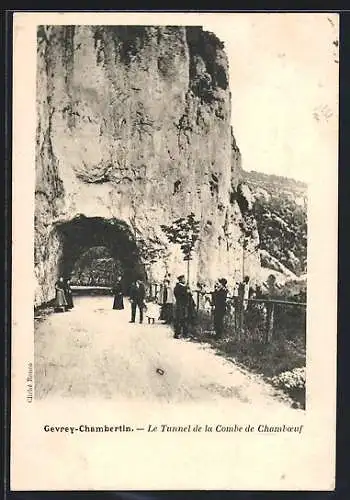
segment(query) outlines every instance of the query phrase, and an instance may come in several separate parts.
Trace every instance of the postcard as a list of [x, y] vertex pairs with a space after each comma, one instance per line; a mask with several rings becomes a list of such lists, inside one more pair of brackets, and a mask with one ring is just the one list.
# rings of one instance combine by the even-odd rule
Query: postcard
[[11, 490], [333, 490], [335, 486], [336, 350], [337, 330], [337, 229], [339, 18], [334, 13], [189, 13], [15, 12], [13, 34], [13, 214], [11, 426]]

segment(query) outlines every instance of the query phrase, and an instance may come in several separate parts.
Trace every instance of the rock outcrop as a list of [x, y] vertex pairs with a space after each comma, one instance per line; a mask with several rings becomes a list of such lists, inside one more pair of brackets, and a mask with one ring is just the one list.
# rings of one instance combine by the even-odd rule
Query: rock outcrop
[[[162, 257], [145, 262], [148, 274], [153, 279], [161, 279], [166, 271], [174, 274], [185, 269], [179, 248], [169, 245], [159, 226], [192, 212], [200, 219], [200, 235], [191, 269], [191, 280], [209, 282], [222, 275], [231, 279], [241, 277], [242, 259], [242, 213], [235, 195], [240, 169], [240, 154], [230, 127], [230, 91], [228, 85], [228, 63], [222, 42], [213, 34], [203, 31], [200, 27], [116, 26], [40, 26], [37, 35], [37, 103], [35, 241], [36, 304], [50, 300], [54, 293], [54, 284], [59, 272], [70, 272], [74, 263], [70, 248], [73, 231], [65, 231], [66, 225], [81, 219], [116, 223], [120, 226], [114, 237], [123, 239], [160, 248]], [[249, 265], [252, 270], [260, 266], [258, 253], [251, 252]], [[87, 250], [91, 235], [87, 234], [79, 250]], [[104, 245], [104, 240], [93, 244]]]
[[252, 212], [257, 224], [260, 237], [260, 253], [262, 266], [281, 272], [287, 278], [294, 275], [301, 276], [307, 272], [307, 185], [302, 182], [289, 178], [255, 172], [248, 172], [242, 171], [241, 184], [251, 192]]

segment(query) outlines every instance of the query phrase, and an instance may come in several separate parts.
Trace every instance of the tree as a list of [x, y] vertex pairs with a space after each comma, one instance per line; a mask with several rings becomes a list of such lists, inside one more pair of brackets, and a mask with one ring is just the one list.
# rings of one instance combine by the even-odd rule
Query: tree
[[195, 245], [199, 237], [200, 227], [199, 229], [200, 221], [195, 219], [195, 215], [192, 211], [187, 217], [178, 218], [169, 225], [161, 225], [161, 228], [171, 243], [179, 244], [184, 257], [184, 261], [187, 261], [187, 281], [189, 284], [190, 274], [190, 260], [191, 262]]
[[254, 203], [253, 210], [254, 216], [256, 220], [260, 238], [261, 248], [277, 259], [285, 266], [297, 275], [303, 274], [306, 270], [307, 256], [307, 215], [306, 208], [297, 204], [294, 199], [283, 193], [272, 194], [270, 199], [266, 200], [262, 197], [257, 197]]
[[155, 263], [165, 259], [167, 254], [165, 246], [156, 238], [148, 240], [142, 237], [136, 237], [135, 241], [137, 245], [137, 254], [145, 268], [147, 279], [149, 279], [152, 266]]

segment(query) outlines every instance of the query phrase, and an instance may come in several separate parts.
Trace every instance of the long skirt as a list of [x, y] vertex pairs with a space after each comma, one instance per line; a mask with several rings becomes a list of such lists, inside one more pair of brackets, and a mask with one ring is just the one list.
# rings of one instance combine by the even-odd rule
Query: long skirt
[[164, 303], [161, 308], [161, 312], [160, 319], [164, 321], [165, 321], [166, 324], [170, 324], [172, 322], [173, 318], [173, 304], [169, 303]]
[[117, 294], [114, 296], [113, 309], [121, 310], [124, 309], [123, 296], [122, 294]]
[[74, 306], [72, 293], [71, 292], [67, 292], [66, 295], [67, 305], [69, 309], [72, 309]]
[[57, 310], [61, 310], [66, 308], [68, 304], [67, 303], [67, 302], [64, 291], [58, 289], [57, 291], [56, 289], [55, 305], [55, 309]]

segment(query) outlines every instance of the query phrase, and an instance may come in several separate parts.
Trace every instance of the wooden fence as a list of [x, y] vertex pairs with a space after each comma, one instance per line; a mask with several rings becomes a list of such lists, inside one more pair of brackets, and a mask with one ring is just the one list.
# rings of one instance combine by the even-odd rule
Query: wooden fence
[[[306, 303], [277, 299], [279, 298], [250, 298], [246, 299], [239, 297], [229, 297], [227, 301], [227, 308], [226, 319], [230, 324], [230, 331], [233, 331], [237, 339], [241, 339], [250, 326], [248, 322], [254, 307], [260, 312], [259, 321], [259, 328], [263, 333], [265, 343], [270, 343], [273, 339], [276, 331], [286, 327], [286, 325], [281, 325], [281, 314], [277, 314], [277, 321], [278, 325], [276, 325], [276, 312], [280, 312], [282, 308], [293, 308], [297, 310], [298, 328], [301, 333], [306, 329]], [[212, 317], [211, 303], [212, 303], [212, 292], [204, 292], [201, 290], [193, 290], [193, 296], [195, 301], [197, 313], [201, 312], [207, 315], [207, 319], [211, 321]], [[72, 286], [73, 291], [78, 294], [83, 293], [110, 294], [112, 290], [108, 287], [94, 286], [89, 287], [83, 286]], [[147, 299], [157, 300], [160, 304], [163, 290], [163, 285], [158, 283], [149, 283], [147, 287]], [[288, 322], [288, 318], [284, 318], [284, 323]], [[289, 328], [292, 329], [293, 325]]]
[[246, 311], [249, 311], [249, 306], [263, 306], [265, 323], [263, 328], [265, 336], [265, 342], [269, 343], [273, 340], [275, 332], [277, 326], [281, 327], [281, 325], [276, 324], [276, 311], [286, 308], [298, 308], [298, 315], [300, 318], [305, 316], [306, 310], [306, 303], [270, 298], [262, 298], [260, 299], [250, 298], [244, 301], [236, 307], [235, 313], [238, 317], [236, 321], [238, 337], [242, 335], [244, 331], [246, 315], [247, 317]]
[[[245, 323], [255, 305], [262, 312], [260, 328], [264, 333], [264, 342], [269, 343], [273, 340], [276, 329], [276, 312], [282, 308], [296, 308], [296, 315], [300, 318], [302, 325], [306, 319], [306, 303], [275, 298], [250, 298], [246, 299], [238, 296], [236, 297], [228, 297], [227, 304], [227, 312], [226, 316], [230, 318], [236, 338], [241, 339], [244, 334], [246, 326]], [[207, 301], [206, 313], [211, 315], [212, 292], [204, 292], [200, 290], [193, 290], [193, 295], [196, 305], [197, 313], [202, 309], [201, 305]], [[153, 283], [149, 285], [148, 294], [149, 298], [157, 300], [161, 303], [161, 296], [163, 288], [161, 284]], [[306, 323], [301, 329], [306, 330]]]

